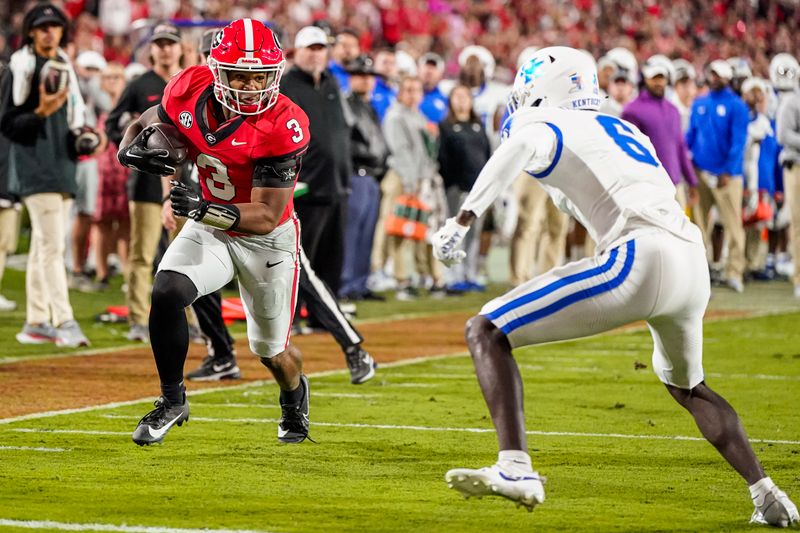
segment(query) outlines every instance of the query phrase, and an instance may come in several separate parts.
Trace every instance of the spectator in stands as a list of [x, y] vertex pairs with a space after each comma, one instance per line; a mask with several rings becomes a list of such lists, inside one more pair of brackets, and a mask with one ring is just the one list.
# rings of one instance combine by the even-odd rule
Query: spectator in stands
[[681, 118], [681, 128], [684, 133], [688, 130], [692, 104], [697, 95], [696, 71], [693, 65], [684, 59], [677, 59], [673, 61], [673, 69], [675, 76], [671, 101], [679, 111]]
[[643, 81], [643, 86], [637, 97], [623, 109], [622, 118], [637, 126], [643, 133], [649, 137], [654, 146], [659, 160], [676, 186], [678, 200], [682, 206], [694, 206], [697, 201], [697, 178], [690, 162], [681, 126], [679, 111], [665, 96], [668, 85], [674, 74], [670, 60], [661, 54], [648, 59], [643, 65], [641, 70]]
[[[9, 191], [9, 162], [10, 144], [8, 138], [0, 132], [0, 288], [2, 288], [2, 279], [6, 264], [6, 257], [16, 250], [19, 231], [19, 213], [22, 208], [18, 197]], [[9, 300], [0, 293], [0, 311], [13, 311], [17, 306], [16, 302]], [[2, 87], [2, 80], [7, 71], [5, 63], [0, 62], [0, 87]]]
[[395, 53], [393, 50], [386, 48], [377, 51], [374, 60], [374, 69], [379, 76], [376, 79], [375, 88], [372, 94], [371, 103], [381, 121], [383, 121], [387, 111], [397, 98], [397, 91], [396, 86], [398, 75]]
[[346, 94], [350, 91], [349, 82], [349, 75], [346, 69], [346, 65], [355, 60], [361, 53], [359, 38], [358, 34], [354, 29], [346, 28], [337, 33], [334, 45], [331, 50], [331, 59], [328, 66], [329, 69], [336, 79], [342, 92]]
[[[130, 341], [149, 342], [148, 320], [150, 296], [156, 250], [162, 234], [161, 213], [165, 194], [160, 177], [131, 170], [128, 179], [128, 195], [130, 214], [130, 249], [127, 299], [130, 329], [127, 336]], [[130, 121], [160, 101], [168, 80], [182, 69], [180, 63], [182, 57], [181, 34], [177, 27], [168, 23], [161, 23], [156, 26], [150, 40], [150, 51], [153, 67], [127, 85], [119, 101], [106, 119], [106, 129], [109, 139], [117, 145], [122, 139], [126, 128]]]
[[[130, 226], [130, 220], [126, 187], [128, 176], [127, 169], [118, 163], [116, 156], [116, 146], [109, 143], [105, 151], [97, 157], [99, 179], [96, 209], [94, 213], [94, 222], [95, 226], [94, 239], [96, 274], [98, 289], [104, 290], [108, 287], [111, 274], [109, 267], [108, 258], [111, 253], [116, 253], [123, 271], [127, 273]], [[109, 107], [115, 108], [125, 88], [124, 67], [118, 63], [111, 63], [101, 72], [101, 88], [109, 98]], [[98, 128], [105, 128], [109, 110], [104, 110], [98, 117]]]
[[[302, 245], [314, 271], [336, 295], [340, 289], [344, 249], [344, 239], [347, 199], [351, 170], [350, 126], [346, 119], [345, 103], [337, 82], [328, 68], [328, 39], [324, 31], [318, 27], [308, 26], [301, 29], [295, 37], [295, 65], [281, 78], [281, 91], [302, 108], [309, 118], [311, 138], [307, 153], [304, 157], [301, 180], [308, 185], [309, 192], [295, 201], [295, 209], [302, 225]], [[313, 317], [309, 317], [309, 325], [316, 325]]]
[[[23, 24], [23, 46], [13, 54], [0, 94], [0, 128], [11, 142], [10, 163], [13, 169], [10, 189], [22, 196], [31, 220], [32, 232], [26, 275], [27, 308], [25, 325], [17, 337], [18, 342], [29, 344], [55, 342], [57, 346], [74, 347], [89, 344], [73, 314], [69, 300], [64, 255], [67, 216], [77, 189], [75, 178], [75, 162], [70, 154], [71, 130], [84, 125], [84, 105], [74, 72], [63, 49], [67, 42], [67, 19], [63, 12], [51, 3], [38, 4], [26, 13]], [[41, 75], [42, 69], [47, 62], [58, 62], [68, 74], [69, 83], [54, 94], [46, 93]]]
[[[389, 170], [381, 185], [383, 196], [381, 207], [383, 218], [394, 208], [395, 201], [400, 194], [415, 196], [424, 202], [431, 210], [429, 221], [436, 211], [444, 208], [445, 198], [442, 190], [441, 203], [437, 205], [438, 196], [435, 191], [441, 184], [441, 179], [437, 172], [437, 163], [435, 157], [435, 143], [428, 131], [427, 121], [419, 110], [423, 94], [421, 81], [415, 77], [405, 77], [401, 81], [397, 100], [388, 111], [383, 126], [385, 137], [391, 153], [388, 162]], [[415, 240], [391, 234], [387, 239], [388, 254], [393, 263], [398, 289], [396, 294], [397, 300], [412, 300], [418, 295], [412, 285], [411, 273], [407, 269], [405, 256], [409, 249], [413, 252], [415, 266], [421, 279], [431, 278], [431, 291], [434, 296], [444, 295], [441, 269], [433, 258], [431, 246], [423, 240]]]
[[797, 82], [800, 78], [800, 68], [797, 64], [797, 60], [790, 56], [777, 62], [771, 70], [774, 71], [773, 82], [777, 88], [785, 93], [777, 118], [777, 141], [784, 146], [780, 158], [783, 169], [785, 200], [790, 213], [790, 237], [792, 256], [794, 263], [793, 281], [794, 287], [794, 296], [800, 299], [800, 87]]
[[418, 72], [423, 85], [424, 94], [420, 109], [429, 121], [434, 124], [440, 124], [448, 115], [448, 98], [443, 93], [439, 85], [443, 77], [445, 65], [442, 57], [437, 54], [428, 52], [419, 59]]
[[748, 114], [746, 104], [728, 87], [733, 74], [729, 64], [723, 60], [715, 60], [708, 67], [710, 93], [695, 100], [692, 108], [689, 128], [686, 134], [687, 144], [692, 154], [694, 164], [699, 170], [699, 188], [700, 196], [698, 208], [694, 210], [695, 221], [700, 227], [707, 240], [710, 236], [708, 217], [711, 206], [716, 205], [728, 242], [729, 253], [725, 270], [725, 282], [733, 291], [742, 292], [745, 263], [744, 251], [745, 239], [742, 221], [742, 207], [743, 189], [742, 172], [743, 156], [747, 132]]
[[389, 153], [379, 120], [369, 101], [375, 82], [375, 73], [372, 61], [367, 55], [361, 55], [346, 65], [346, 72], [350, 78], [351, 95], [347, 98], [355, 120], [351, 134], [353, 175], [351, 179], [351, 191], [348, 203], [347, 223], [345, 237], [345, 254], [340, 295], [348, 300], [381, 300], [385, 299], [367, 288], [367, 280], [370, 273], [370, 258], [380, 203], [380, 182], [386, 171], [386, 162]]
[[[438, 158], [440, 173], [443, 179], [447, 199], [449, 216], [454, 216], [467, 194], [471, 189], [481, 170], [491, 155], [491, 146], [482, 122], [474, 110], [471, 89], [464, 85], [456, 85], [450, 93], [447, 117], [439, 125], [440, 136]], [[465, 261], [452, 267], [447, 274], [448, 288], [460, 292], [474, 290], [477, 284], [478, 241], [473, 237], [481, 233], [479, 220], [465, 239], [463, 248], [468, 253]]]

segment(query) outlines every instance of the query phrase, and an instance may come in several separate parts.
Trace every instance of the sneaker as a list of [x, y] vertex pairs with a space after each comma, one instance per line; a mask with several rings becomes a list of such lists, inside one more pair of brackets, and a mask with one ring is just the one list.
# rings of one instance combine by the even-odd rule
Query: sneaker
[[17, 341], [22, 344], [42, 344], [50, 342], [55, 342], [56, 338], [56, 330], [50, 323], [34, 324], [25, 323], [20, 333], [16, 334]]
[[148, 326], [141, 324], [132, 324], [128, 333], [126, 337], [129, 341], [135, 341], [147, 343], [149, 342], [149, 331]]
[[542, 479], [537, 472], [526, 471], [511, 465], [497, 463], [492, 466], [479, 469], [454, 469], [447, 472], [445, 478], [448, 486], [460, 492], [466, 498], [473, 496], [480, 498], [494, 495], [504, 497], [517, 503], [517, 507], [524, 506], [531, 512], [535, 506], [544, 502], [545, 497]]
[[434, 285], [429, 290], [429, 296], [434, 299], [443, 299], [447, 295], [447, 291], [444, 286]]
[[744, 293], [744, 286], [742, 281], [738, 279], [734, 278], [728, 278], [725, 283], [727, 287], [737, 293]]
[[399, 301], [411, 301], [416, 300], [417, 296], [414, 291], [410, 288], [404, 288], [396, 291], [395, 297]]
[[67, 347], [71, 348], [90, 345], [90, 341], [88, 339], [83, 333], [77, 321], [73, 320], [70, 320], [63, 323], [56, 328], [56, 335], [55, 342], [58, 347]]
[[203, 361], [200, 367], [188, 373], [185, 378], [194, 381], [217, 381], [225, 379], [230, 379], [232, 380], [241, 379], [241, 372], [236, 362], [235, 358], [226, 359], [218, 358], [212, 355], [208, 355]]
[[377, 365], [369, 353], [364, 350], [360, 345], [353, 345], [345, 351], [346, 360], [351, 376], [351, 384], [361, 384], [374, 377]]
[[166, 398], [162, 396], [157, 399], [154, 404], [155, 408], [147, 414], [141, 419], [132, 435], [132, 439], [136, 444], [141, 446], [153, 444], [161, 442], [170, 428], [174, 425], [180, 426], [189, 419], [189, 409], [188, 402], [184, 395], [184, 403], [173, 405], [168, 402]]
[[785, 528], [800, 522], [800, 518], [797, 508], [784, 492], [780, 490], [777, 486], [773, 486], [770, 491], [758, 498], [753, 499], [755, 509], [749, 523], [754, 523], [768, 525]]
[[17, 307], [16, 302], [9, 300], [2, 295], [0, 295], [0, 311], [14, 311]]
[[299, 443], [308, 438], [309, 428], [309, 399], [310, 393], [308, 380], [305, 375], [301, 375], [300, 380], [300, 386], [304, 388], [304, 393], [302, 398], [299, 402], [290, 404], [285, 404], [281, 401], [282, 416], [279, 422], [278, 431], [278, 441], [285, 443]]
[[85, 293], [90, 293], [99, 291], [97, 287], [89, 275], [83, 272], [77, 273], [72, 272], [68, 277], [68, 288], [74, 290]]
[[785, 255], [781, 255], [776, 262], [775, 269], [778, 274], [785, 278], [791, 278], [794, 272], [794, 266], [792, 261], [789, 257]]

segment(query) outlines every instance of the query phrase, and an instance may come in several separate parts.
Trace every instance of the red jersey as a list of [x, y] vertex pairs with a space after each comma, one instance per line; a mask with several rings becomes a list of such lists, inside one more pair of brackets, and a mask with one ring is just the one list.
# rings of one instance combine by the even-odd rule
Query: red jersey
[[[158, 111], [161, 120], [171, 122], [184, 135], [190, 158], [196, 163], [204, 199], [217, 203], [231, 204], [251, 202], [254, 171], [259, 162], [300, 156], [307, 148], [310, 137], [307, 115], [286, 96], [280, 94], [275, 105], [258, 115], [235, 115], [227, 121], [219, 122], [216, 117], [221, 115], [222, 106], [216, 101], [213, 92], [213, 75], [206, 66], [191, 66], [172, 78], [165, 89]], [[290, 198], [279, 223], [286, 221], [292, 214], [293, 202]]]

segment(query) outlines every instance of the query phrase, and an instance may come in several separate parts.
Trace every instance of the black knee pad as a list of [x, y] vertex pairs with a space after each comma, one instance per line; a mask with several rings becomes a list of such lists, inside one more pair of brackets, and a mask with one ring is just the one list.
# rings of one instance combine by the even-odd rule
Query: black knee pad
[[184, 274], [172, 271], [165, 270], [157, 273], [154, 280], [151, 299], [153, 307], [175, 307], [184, 308], [190, 305], [198, 297], [198, 290], [192, 281]]

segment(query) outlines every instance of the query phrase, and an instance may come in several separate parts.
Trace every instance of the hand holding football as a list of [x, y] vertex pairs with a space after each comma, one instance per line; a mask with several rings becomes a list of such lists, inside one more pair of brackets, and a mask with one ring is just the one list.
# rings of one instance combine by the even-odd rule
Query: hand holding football
[[164, 158], [176, 167], [185, 161], [188, 154], [188, 150], [181, 134], [173, 125], [165, 123], [156, 123], [147, 127], [151, 130], [146, 141], [146, 148], [156, 150], [164, 150], [168, 153]]

